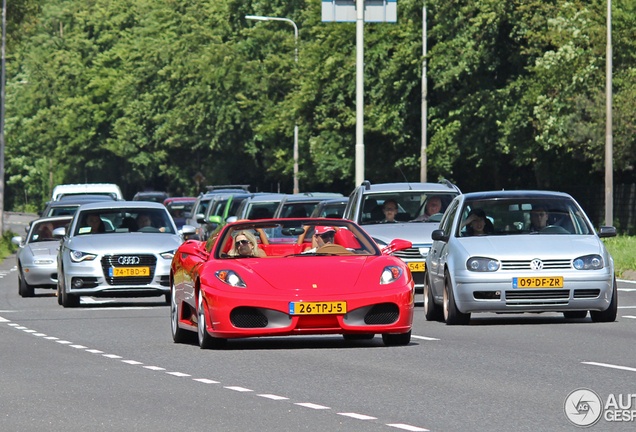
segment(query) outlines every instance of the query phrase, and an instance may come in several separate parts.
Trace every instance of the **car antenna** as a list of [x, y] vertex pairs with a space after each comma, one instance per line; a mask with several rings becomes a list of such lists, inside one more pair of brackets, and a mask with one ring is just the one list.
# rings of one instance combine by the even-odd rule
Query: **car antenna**
[[409, 188], [409, 190], [412, 190], [412, 188], [407, 178], [399, 166], [397, 166], [398, 169], [404, 178], [405, 182], [408, 184]]

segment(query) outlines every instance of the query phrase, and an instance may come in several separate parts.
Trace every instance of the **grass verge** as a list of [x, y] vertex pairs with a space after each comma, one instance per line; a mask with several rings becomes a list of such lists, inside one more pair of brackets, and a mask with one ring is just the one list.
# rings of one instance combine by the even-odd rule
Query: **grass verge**
[[6, 257], [14, 253], [18, 248], [18, 247], [11, 242], [11, 238], [17, 234], [10, 231], [5, 231], [0, 239], [0, 262], [4, 261]]
[[623, 277], [624, 273], [628, 271], [636, 271], [636, 237], [632, 236], [618, 236], [613, 238], [607, 238], [603, 239], [606, 247], [614, 259], [616, 274], [619, 278]]

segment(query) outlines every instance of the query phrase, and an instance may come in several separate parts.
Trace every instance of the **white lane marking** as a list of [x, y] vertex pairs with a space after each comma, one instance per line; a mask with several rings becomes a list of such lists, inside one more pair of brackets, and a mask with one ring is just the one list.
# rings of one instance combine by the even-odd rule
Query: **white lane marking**
[[101, 307], [97, 308], [90, 308], [85, 310], [94, 311], [100, 311], [119, 310], [123, 311], [126, 310], [139, 310], [156, 309], [153, 307]]
[[631, 316], [627, 315], [629, 316], [622, 316], [622, 318], [625, 318], [636, 319], [636, 316]]
[[155, 366], [144, 366], [144, 368], [155, 371], [162, 371], [167, 369], [161, 367]]
[[0, 317], [0, 322], [9, 322], [11, 321], [5, 318], [1, 317]]
[[270, 394], [257, 394], [257, 396], [267, 398], [273, 400], [288, 400], [289, 398], [281, 396]]
[[34, 333], [38, 332], [35, 330], [27, 329], [25, 330], [24, 331], [24, 332], [29, 333]]
[[618, 306], [618, 309], [636, 309], [636, 306]]
[[72, 347], [78, 349], [85, 349], [88, 347], [81, 345], [69, 345]]
[[108, 358], [115, 359], [120, 359], [124, 357], [113, 354], [103, 354], [103, 356]]
[[13, 328], [21, 330], [29, 329], [26, 327], [22, 326], [18, 326]]
[[388, 426], [404, 430], [416, 432], [426, 432], [430, 430], [406, 424], [387, 424], [387, 426]]
[[80, 300], [81, 303], [86, 304], [104, 304], [113, 302], [116, 300], [96, 300], [90, 297], [81, 297]]
[[192, 375], [179, 372], [167, 372], [167, 374], [168, 374], [179, 377], [189, 377]]
[[101, 354], [104, 352], [96, 349], [90, 349], [85, 351], [87, 351], [87, 352], [95, 354]]
[[316, 404], [310, 403], [295, 403], [295, 405], [301, 406], [313, 409], [320, 410], [331, 409], [328, 407]]
[[200, 382], [206, 384], [219, 384], [220, 382], [204, 378], [200, 378], [196, 379], [192, 379], [195, 381]]
[[44, 339], [51, 340], [58, 340], [58, 338], [53, 336], [46, 336], [48, 337], [44, 337]]
[[356, 413], [336, 413], [339, 415], [345, 416], [353, 418], [360, 420], [375, 420], [378, 418], [370, 416]]
[[636, 372], [636, 368], [610, 364], [594, 362], [582, 362], [582, 364], [592, 365], [597, 366], [615, 369], [623, 370], [632, 372]]
[[57, 343], [64, 344], [72, 344], [72, 342], [64, 340], [56, 340]]
[[20, 326], [19, 324], [15, 323], [12, 323], [8, 324], [8, 325], [15, 328], [16, 327]]
[[636, 291], [636, 288], [618, 288], [618, 291], [627, 292], [632, 292]]
[[140, 365], [144, 363], [138, 361], [132, 360], [122, 360], [122, 362], [132, 365]]
[[243, 392], [252, 392], [253, 390], [242, 387], [236, 386], [224, 386], [224, 388], [229, 389], [234, 391]]
[[412, 335], [411, 337], [415, 339], [427, 340], [432, 341], [437, 341], [441, 339], [436, 338], [420, 336], [416, 335]]
[[42, 333], [33, 333], [34, 336], [42, 337], [47, 336], [46, 334]]

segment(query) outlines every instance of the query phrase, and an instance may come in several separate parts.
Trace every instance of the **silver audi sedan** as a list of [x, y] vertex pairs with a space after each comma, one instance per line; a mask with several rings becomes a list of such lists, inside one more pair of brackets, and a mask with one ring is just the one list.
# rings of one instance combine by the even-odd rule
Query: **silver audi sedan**
[[52, 232], [57, 228], [68, 226], [72, 216], [64, 216], [60, 217], [50, 217], [38, 219], [32, 222], [27, 229], [26, 237], [16, 236], [12, 238], [12, 242], [20, 247], [16, 254], [19, 289], [19, 295], [23, 297], [32, 297], [35, 293], [35, 288], [42, 288], [55, 289], [57, 284], [57, 257], [60, 240], [54, 238]]
[[468, 324], [472, 313], [487, 312], [503, 313], [546, 312], [560, 312], [568, 319], [583, 319], [589, 313], [594, 322], [610, 322], [616, 319], [618, 301], [613, 260], [600, 238], [616, 236], [616, 228], [602, 226], [597, 233], [579, 204], [569, 194], [543, 191], [497, 191], [464, 194], [455, 198], [445, 212], [438, 229], [432, 233], [433, 244], [426, 260], [424, 296], [425, 315], [428, 320], [443, 318], [447, 324]]
[[[53, 234], [62, 238], [58, 260], [58, 281], [57, 286], [58, 302], [65, 307], [79, 306], [81, 296], [108, 297], [140, 297], [163, 296], [170, 302], [170, 265], [175, 252], [183, 240], [165, 206], [159, 203], [140, 201], [115, 201], [110, 203], [95, 203], [83, 205], [78, 209], [68, 229], [58, 228]], [[194, 227], [183, 226], [182, 233], [194, 233]]]

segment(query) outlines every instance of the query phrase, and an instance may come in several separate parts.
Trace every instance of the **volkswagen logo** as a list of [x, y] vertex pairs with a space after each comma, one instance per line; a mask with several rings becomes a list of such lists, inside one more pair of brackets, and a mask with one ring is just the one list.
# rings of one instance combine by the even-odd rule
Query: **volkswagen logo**
[[530, 264], [531, 269], [534, 270], [542, 270], [543, 268], [543, 262], [539, 259], [533, 259]]
[[140, 263], [140, 258], [137, 256], [120, 256], [117, 261], [121, 265], [135, 265]]

